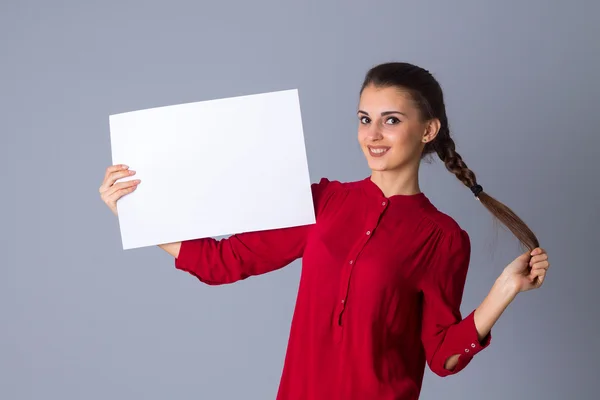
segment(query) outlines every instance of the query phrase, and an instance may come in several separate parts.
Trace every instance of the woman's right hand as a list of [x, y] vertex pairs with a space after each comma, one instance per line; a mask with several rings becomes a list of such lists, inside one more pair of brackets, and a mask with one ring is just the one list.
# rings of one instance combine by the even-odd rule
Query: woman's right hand
[[134, 191], [140, 182], [139, 179], [116, 183], [115, 183], [118, 179], [134, 175], [135, 171], [129, 169], [129, 167], [121, 164], [109, 166], [106, 170], [105, 177], [99, 189], [101, 195], [101, 199], [106, 203], [115, 216], [118, 215], [117, 208], [117, 202], [121, 197]]

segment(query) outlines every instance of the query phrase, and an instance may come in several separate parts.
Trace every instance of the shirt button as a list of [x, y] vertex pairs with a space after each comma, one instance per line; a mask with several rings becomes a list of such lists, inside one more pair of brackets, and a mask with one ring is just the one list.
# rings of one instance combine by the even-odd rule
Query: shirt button
[[477, 347], [476, 346], [475, 343], [472, 343], [471, 346], [473, 348]]
[[366, 234], [369, 235], [371, 234], [371, 231], [367, 231]]
[[345, 300], [341, 300], [341, 303], [344, 304], [345, 302]]
[[352, 265], [353, 264], [353, 260], [349, 260], [351, 261], [348, 263]]
[[469, 349], [465, 349], [465, 352], [468, 353], [469, 351]]
[[385, 206], [386, 204], [386, 202], [382, 202], [382, 206]]

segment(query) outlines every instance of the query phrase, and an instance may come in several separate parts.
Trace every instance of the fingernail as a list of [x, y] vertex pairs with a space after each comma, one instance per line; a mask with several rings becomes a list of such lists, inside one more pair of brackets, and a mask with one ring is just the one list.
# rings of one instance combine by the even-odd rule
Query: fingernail
[[132, 170], [129, 170], [129, 174], [133, 174], [137, 171]]
[[130, 168], [126, 165], [123, 164], [122, 163], [121, 168], [125, 169]]

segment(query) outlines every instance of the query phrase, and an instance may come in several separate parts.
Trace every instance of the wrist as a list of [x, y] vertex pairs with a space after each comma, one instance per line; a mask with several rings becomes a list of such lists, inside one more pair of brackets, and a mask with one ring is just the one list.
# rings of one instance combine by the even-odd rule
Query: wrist
[[518, 286], [514, 280], [504, 271], [496, 280], [493, 286], [492, 290], [498, 297], [503, 299], [509, 302], [515, 298], [519, 292]]

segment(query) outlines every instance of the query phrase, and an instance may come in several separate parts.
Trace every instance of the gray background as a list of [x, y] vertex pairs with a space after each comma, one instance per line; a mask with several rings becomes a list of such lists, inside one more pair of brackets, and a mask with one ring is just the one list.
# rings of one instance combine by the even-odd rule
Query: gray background
[[[597, 1], [546, 2], [536, 1], [253, 1], [178, 1], [47, 2], [3, 1], [0, 7], [1, 219], [0, 319], [0, 399], [269, 399], [275, 396], [284, 356], [300, 270], [299, 261], [277, 272], [229, 286], [209, 287], [174, 269], [171, 256], [156, 247], [122, 252], [117, 220], [101, 201], [97, 191], [110, 160], [108, 114], [165, 105], [291, 88], [300, 91], [311, 179], [360, 180], [369, 173], [356, 141], [358, 89], [366, 69], [379, 62], [404, 59], [432, 70], [445, 88], [450, 119], [459, 151], [487, 190], [513, 208], [533, 227], [551, 256], [552, 268], [543, 289], [519, 296], [495, 326], [493, 344], [459, 375], [442, 380], [427, 370], [422, 399], [596, 399], [600, 352], [598, 329], [598, 227], [600, 223], [597, 166], [599, 135], [600, 7]], [[438, 207], [453, 216], [472, 235], [473, 257], [462, 310], [467, 313], [479, 304], [504, 266], [520, 253], [512, 237], [496, 227], [489, 215], [438, 161], [421, 169], [422, 188]]]

